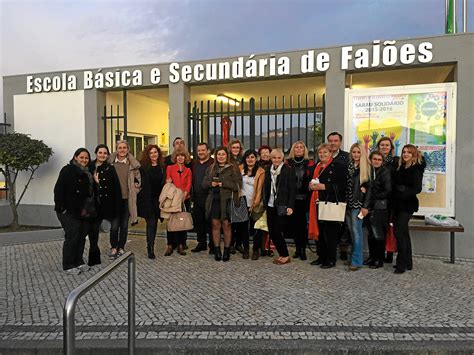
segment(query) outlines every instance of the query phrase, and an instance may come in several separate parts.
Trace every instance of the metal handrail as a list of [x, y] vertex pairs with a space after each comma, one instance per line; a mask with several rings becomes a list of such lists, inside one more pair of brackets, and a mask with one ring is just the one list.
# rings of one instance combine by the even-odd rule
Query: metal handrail
[[119, 258], [103, 270], [98, 273], [77, 288], [70, 292], [66, 300], [63, 310], [63, 353], [66, 355], [71, 355], [75, 354], [75, 311], [78, 300], [86, 293], [113, 272], [121, 264], [128, 260], [128, 342], [129, 354], [132, 355], [135, 353], [135, 279], [136, 263], [134, 254], [131, 252], [126, 252], [123, 256]]

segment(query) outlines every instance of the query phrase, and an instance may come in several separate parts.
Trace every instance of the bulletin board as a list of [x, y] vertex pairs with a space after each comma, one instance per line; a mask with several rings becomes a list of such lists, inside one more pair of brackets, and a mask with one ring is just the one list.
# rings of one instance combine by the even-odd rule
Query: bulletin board
[[420, 203], [419, 215], [435, 213], [454, 216], [455, 176], [456, 88], [456, 83], [442, 83], [442, 84], [384, 87], [365, 89], [345, 89], [345, 138], [345, 148], [349, 149], [352, 143], [359, 142], [369, 152], [375, 150], [377, 141], [382, 137], [389, 136], [395, 144], [395, 156], [400, 156], [402, 148], [405, 144], [413, 144], [419, 148], [427, 164], [423, 180], [423, 190], [418, 196]]

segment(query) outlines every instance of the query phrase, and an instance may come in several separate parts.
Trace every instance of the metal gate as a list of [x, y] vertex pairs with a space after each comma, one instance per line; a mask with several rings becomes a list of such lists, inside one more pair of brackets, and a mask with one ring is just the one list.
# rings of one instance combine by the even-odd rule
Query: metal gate
[[268, 145], [274, 148], [281, 148], [287, 153], [294, 141], [301, 140], [305, 142], [312, 158], [318, 145], [323, 142], [324, 132], [324, 105], [325, 99], [323, 94], [321, 107], [316, 105], [316, 94], [310, 95], [305, 95], [274, 97], [242, 99], [231, 104], [230, 100], [226, 103], [216, 100], [212, 101], [188, 102], [188, 110], [189, 128], [188, 140], [193, 151], [199, 142], [206, 142], [214, 148], [223, 144], [234, 138], [240, 139], [245, 148], [256, 149], [262, 145]]
[[109, 148], [111, 152], [115, 151], [116, 142], [120, 140], [127, 140], [127, 92], [125, 89], [123, 92], [123, 108], [122, 113], [120, 109], [120, 105], [116, 106], [115, 111], [113, 105], [110, 105], [109, 110], [110, 108], [109, 114], [105, 104], [102, 118], [103, 122], [103, 141]]

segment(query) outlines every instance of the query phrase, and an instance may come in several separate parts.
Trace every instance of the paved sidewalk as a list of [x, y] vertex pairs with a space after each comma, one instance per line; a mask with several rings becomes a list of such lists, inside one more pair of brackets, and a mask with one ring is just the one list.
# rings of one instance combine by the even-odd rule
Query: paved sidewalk
[[[212, 342], [224, 339], [232, 340], [341, 341], [351, 342], [364, 341], [388, 344], [428, 343], [436, 348], [436, 343], [474, 349], [474, 263], [446, 264], [439, 260], [415, 258], [413, 271], [394, 276], [391, 264], [379, 270], [362, 269], [356, 272], [348, 272], [341, 262], [335, 269], [324, 270], [297, 259], [284, 266], [273, 265], [267, 256], [257, 261], [243, 260], [240, 254], [233, 255], [229, 263], [217, 262], [205, 252], [163, 257], [164, 239], [158, 239], [157, 259], [153, 261], [146, 258], [145, 236], [131, 236], [126, 248], [137, 254], [137, 339], [170, 341], [200, 339]], [[65, 275], [61, 270], [62, 241], [44, 242], [0, 247], [0, 282], [2, 286], [0, 298], [0, 345], [42, 340], [62, 340], [62, 308], [68, 292], [82, 283], [111, 261], [103, 255], [103, 264], [77, 276]], [[127, 339], [127, 273], [124, 265], [115, 276], [104, 281], [80, 300], [76, 314], [77, 339]], [[101, 238], [102, 251], [107, 250], [107, 238], [104, 234]], [[196, 242], [190, 241], [190, 248]]]

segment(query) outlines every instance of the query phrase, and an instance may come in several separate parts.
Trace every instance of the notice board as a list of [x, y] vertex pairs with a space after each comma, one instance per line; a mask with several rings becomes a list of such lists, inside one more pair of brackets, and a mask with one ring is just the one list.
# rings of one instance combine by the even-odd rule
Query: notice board
[[454, 216], [455, 181], [455, 144], [456, 110], [456, 83], [444, 83], [422, 85], [383, 87], [364, 89], [346, 89], [345, 96], [345, 138], [345, 149], [349, 149], [352, 143], [357, 142], [363, 145], [368, 152], [375, 150], [377, 141], [382, 137], [389, 136], [395, 144], [395, 156], [400, 156], [402, 148], [406, 143], [414, 144], [422, 153], [427, 164], [423, 180], [423, 191], [418, 196], [420, 203], [420, 209], [418, 215], [437, 213]]

